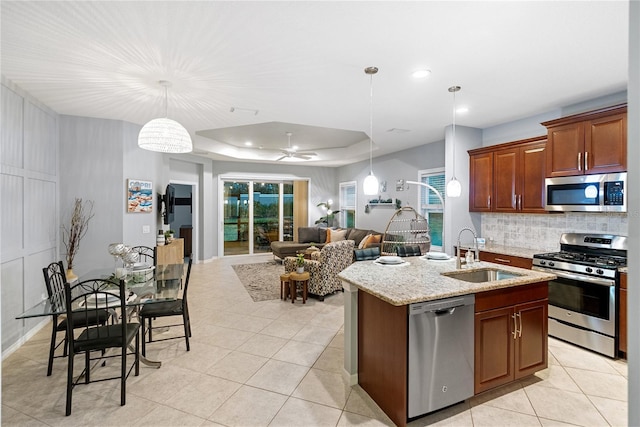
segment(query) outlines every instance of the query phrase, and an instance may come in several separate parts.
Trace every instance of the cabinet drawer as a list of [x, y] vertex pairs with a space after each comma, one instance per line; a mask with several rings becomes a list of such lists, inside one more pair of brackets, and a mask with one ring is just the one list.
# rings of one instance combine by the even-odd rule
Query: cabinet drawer
[[548, 297], [548, 281], [506, 288], [477, 293], [476, 295], [475, 308], [476, 313], [488, 310], [500, 308], [533, 301], [547, 299]]
[[507, 255], [493, 253], [491, 252], [480, 251], [480, 260], [483, 261], [489, 262], [516, 267], [528, 269], [532, 269], [532, 261], [531, 259]]

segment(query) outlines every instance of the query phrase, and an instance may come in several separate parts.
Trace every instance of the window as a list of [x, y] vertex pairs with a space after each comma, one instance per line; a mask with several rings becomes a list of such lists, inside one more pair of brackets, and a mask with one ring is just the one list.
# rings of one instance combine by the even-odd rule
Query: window
[[[442, 250], [443, 242], [443, 222], [444, 208], [442, 200], [435, 192], [428, 188], [421, 186], [419, 196], [420, 214], [424, 216], [429, 224], [432, 250]], [[435, 188], [439, 192], [441, 197], [444, 198], [445, 190], [445, 179], [444, 168], [432, 169], [419, 171], [419, 180]]]
[[339, 184], [340, 199], [339, 203], [340, 209], [340, 221], [341, 227], [348, 228], [355, 228], [356, 196], [357, 182], [353, 181], [345, 182]]

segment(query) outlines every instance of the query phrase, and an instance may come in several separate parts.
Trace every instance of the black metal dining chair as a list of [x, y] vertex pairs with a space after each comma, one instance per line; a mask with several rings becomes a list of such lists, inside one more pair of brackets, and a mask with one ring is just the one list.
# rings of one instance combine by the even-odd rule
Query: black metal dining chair
[[[191, 337], [191, 328], [187, 300], [187, 294], [192, 263], [192, 254], [189, 254], [188, 265], [184, 285], [182, 298], [172, 301], [151, 303], [143, 305], [138, 314], [142, 327], [142, 355], [146, 356], [146, 346], [145, 341], [149, 343], [181, 338], [185, 338], [186, 347], [187, 351], [190, 351], [189, 337]], [[184, 335], [170, 337], [154, 340], [153, 335], [154, 329], [167, 328], [177, 326], [183, 326], [184, 330]], [[159, 317], [169, 317], [172, 316], [182, 316], [182, 323], [153, 327], [152, 320]], [[146, 333], [148, 329], [148, 341], [146, 338]], [[144, 323], [148, 322], [148, 327]]]
[[[128, 293], [125, 288], [125, 283], [123, 279], [117, 283], [107, 280], [99, 279], [83, 281], [72, 286], [68, 283], [64, 283], [66, 311], [68, 320], [67, 326], [68, 344], [68, 365], [66, 399], [66, 416], [71, 414], [73, 389], [84, 379], [85, 384], [102, 381], [119, 379], [121, 390], [121, 406], [126, 404], [126, 380], [131, 372], [135, 369], [135, 375], [139, 376], [139, 336], [140, 324], [136, 322], [130, 322], [125, 314]], [[92, 368], [91, 361], [100, 361], [104, 364], [108, 359], [121, 358], [121, 366], [120, 375], [103, 377], [91, 381]], [[119, 310], [121, 314], [119, 323], [95, 326], [91, 320], [105, 310], [115, 311]], [[76, 354], [85, 353], [85, 365], [81, 374], [74, 379], [74, 361]], [[127, 366], [127, 355], [134, 355], [134, 360], [131, 366]], [[119, 349], [117, 353], [111, 354], [106, 350]], [[81, 329], [80, 334], [74, 335], [74, 329]], [[133, 352], [129, 348], [134, 340], [135, 344]], [[96, 356], [91, 355], [96, 352], [100, 353]], [[113, 375], [111, 371], [106, 370], [108, 374]]]
[[[65, 306], [64, 285], [67, 281], [64, 266], [62, 261], [50, 263], [48, 267], [43, 268], [43, 273], [48, 297], [54, 311], [59, 312], [63, 311]], [[52, 324], [52, 331], [47, 369], [47, 376], [52, 375], [53, 362], [54, 358], [67, 357], [68, 348], [67, 345], [67, 328], [68, 318], [64, 315], [53, 315]], [[89, 319], [93, 325], [105, 325], [109, 318], [109, 314], [107, 310], [102, 310], [96, 313], [96, 318]], [[57, 342], [57, 336], [58, 332], [64, 332], [64, 337], [61, 341]], [[55, 356], [55, 352], [62, 345], [64, 354]]]
[[154, 246], [153, 248], [145, 246], [133, 246], [131, 250], [139, 253], [139, 260], [150, 265], [156, 265], [156, 249]]

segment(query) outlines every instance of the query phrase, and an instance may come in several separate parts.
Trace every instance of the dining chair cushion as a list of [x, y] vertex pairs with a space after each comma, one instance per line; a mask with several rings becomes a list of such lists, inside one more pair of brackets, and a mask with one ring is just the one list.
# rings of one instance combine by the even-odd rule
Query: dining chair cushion
[[[89, 350], [100, 350], [109, 348], [122, 347], [123, 343], [122, 334], [122, 326], [119, 324], [114, 325], [102, 326], [84, 330], [74, 342], [74, 352], [83, 352]], [[140, 324], [136, 322], [126, 324], [126, 338], [125, 342], [130, 342], [135, 336], [138, 331]]]
[[[110, 315], [106, 310], [104, 310], [97, 313], [93, 311], [87, 313], [86, 319], [83, 317], [78, 317], [74, 318], [74, 328], [79, 328], [83, 326], [88, 322], [88, 323], [97, 325], [106, 323]], [[56, 328], [59, 331], [64, 331], [67, 327], [67, 319], [65, 318], [61, 321], [60, 321]]]
[[140, 311], [139, 316], [144, 317], [158, 317], [178, 315], [182, 314], [182, 299], [177, 299], [179, 300], [165, 302], [153, 303], [145, 304]]
[[419, 245], [401, 245], [397, 247], [397, 255], [401, 257], [420, 256], [421, 254], [421, 250]]

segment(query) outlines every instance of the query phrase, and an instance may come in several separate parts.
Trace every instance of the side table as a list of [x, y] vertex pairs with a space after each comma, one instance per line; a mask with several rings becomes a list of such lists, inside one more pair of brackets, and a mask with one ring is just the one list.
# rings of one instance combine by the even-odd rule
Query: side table
[[296, 298], [298, 284], [302, 285], [302, 291], [303, 304], [305, 304], [307, 299], [308, 287], [310, 276], [309, 272], [305, 272], [301, 273], [291, 272], [289, 274], [290, 290], [290, 294], [292, 303], [294, 303]]

